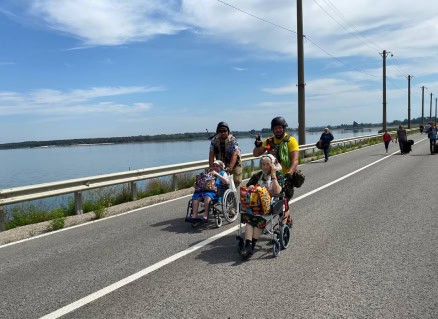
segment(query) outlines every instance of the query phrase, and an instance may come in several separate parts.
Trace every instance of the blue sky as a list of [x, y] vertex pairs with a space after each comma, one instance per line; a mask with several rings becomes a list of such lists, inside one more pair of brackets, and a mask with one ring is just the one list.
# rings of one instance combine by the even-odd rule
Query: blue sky
[[[272, 117], [280, 115], [285, 117], [291, 127], [297, 127], [297, 76], [296, 1], [236, 0], [122, 0], [0, 0], [0, 143], [34, 140], [141, 135], [183, 132], [213, 131], [220, 120], [228, 121], [231, 130], [247, 130], [268, 127]], [[412, 75], [411, 88], [412, 117], [421, 116], [421, 86], [425, 86], [425, 115], [429, 114], [431, 92], [433, 96], [433, 115], [438, 94], [438, 2], [422, 0], [413, 1], [369, 0], [304, 0], [303, 5], [305, 44], [306, 126], [335, 125], [347, 122], [382, 122], [382, 59], [380, 53], [385, 49], [394, 55], [387, 58], [387, 121], [407, 118], [408, 75]]]

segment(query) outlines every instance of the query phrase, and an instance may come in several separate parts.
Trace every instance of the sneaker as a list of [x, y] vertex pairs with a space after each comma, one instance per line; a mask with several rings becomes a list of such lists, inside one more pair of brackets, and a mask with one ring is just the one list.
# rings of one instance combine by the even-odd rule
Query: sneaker
[[252, 243], [248, 244], [246, 244], [240, 251], [240, 255], [243, 257], [249, 258], [253, 254]]
[[187, 217], [186, 215], [185, 221], [188, 222], [192, 222], [193, 220], [192, 215], [188, 215]]
[[202, 223], [208, 223], [208, 217], [203, 216], [200, 220], [201, 220]]
[[325, 159], [324, 162], [327, 162], [328, 160], [329, 159]]

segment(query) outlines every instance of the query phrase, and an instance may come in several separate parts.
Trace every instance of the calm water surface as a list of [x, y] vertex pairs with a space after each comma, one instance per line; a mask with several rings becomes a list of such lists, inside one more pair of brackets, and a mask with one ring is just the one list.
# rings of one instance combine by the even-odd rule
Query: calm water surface
[[[37, 148], [6, 150], [0, 150], [0, 189], [57, 181], [131, 170], [207, 159], [210, 141], [206, 140], [129, 144], [98, 145], [61, 147]], [[363, 129], [361, 130], [336, 130], [332, 131], [336, 139], [365, 135], [376, 134], [378, 129]], [[254, 138], [239, 138], [238, 141], [243, 153], [251, 153], [254, 146]], [[321, 132], [307, 132], [306, 137], [307, 144], [318, 141]]]

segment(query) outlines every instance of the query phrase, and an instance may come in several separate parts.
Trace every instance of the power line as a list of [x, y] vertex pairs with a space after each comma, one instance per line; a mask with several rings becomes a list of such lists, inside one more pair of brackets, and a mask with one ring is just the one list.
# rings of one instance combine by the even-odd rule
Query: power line
[[267, 20], [250, 13], [234, 6], [225, 2], [221, 0], [216, 0], [232, 8], [248, 15], [252, 17], [260, 20], [267, 23], [277, 27], [293, 33], [296, 34], [297, 34], [297, 32], [287, 28], [279, 25]]
[[306, 36], [304, 34], [304, 38], [306, 39], [315, 46], [328, 55], [339, 62], [348, 67], [360, 73], [373, 77], [379, 77], [376, 75], [370, 74], [355, 68], [355, 67], [352, 66], [345, 63], [341, 60], [338, 58], [334, 56], [318, 45]]
[[[378, 45], [375, 44], [360, 34], [361, 32], [350, 22], [334, 4], [329, 1], [331, 0], [323, 0], [341, 19], [345, 22], [348, 27], [349, 27], [356, 32], [352, 33], [347, 30], [347, 32], [348, 32], [354, 36], [362, 42], [369, 47], [374, 50], [380, 51], [381, 50]], [[359, 37], [363, 38], [363, 40], [359, 38]]]
[[[216, 0], [219, 2], [232, 8], [250, 16], [257, 19], [274, 26], [293, 33], [297, 35], [297, 32], [287, 28], [279, 25], [260, 17], [229, 4], [221, 0]], [[373, 75], [362, 71], [348, 64], [347, 64], [338, 58], [334, 56], [310, 39], [306, 36], [304, 34], [304, 38], [308, 40], [308, 41], [319, 49], [326, 54], [337, 61], [346, 66], [357, 72], [362, 73], [368, 76], [374, 77], [378, 77], [375, 75]]]
[[[325, 12], [328, 16], [340, 26], [348, 33], [353, 36], [364, 44], [368, 47], [372, 49], [374, 51], [376, 51], [376, 48], [371, 47], [371, 46], [360, 38], [355, 34], [351, 32], [342, 24], [337, 20], [326, 10], [315, 0], [312, 1], [319, 6], [321, 10]], [[378, 51], [379, 51], [378, 47], [377, 50]]]
[[390, 78], [388, 77], [386, 77], [386, 78], [394, 89], [400, 90], [404, 90], [404, 88], [401, 88], [394, 84]]
[[394, 66], [398, 71], [402, 77], [407, 77], [401, 70], [398, 66], [398, 63], [394, 57], [393, 58], [394, 62], [395, 62]]

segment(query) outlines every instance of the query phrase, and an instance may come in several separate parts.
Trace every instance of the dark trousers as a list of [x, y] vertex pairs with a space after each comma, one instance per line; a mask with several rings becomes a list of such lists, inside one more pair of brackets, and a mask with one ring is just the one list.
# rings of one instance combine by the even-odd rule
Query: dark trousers
[[436, 152], [436, 139], [430, 139], [430, 152], [432, 153]]
[[328, 159], [329, 156], [330, 144], [326, 144], [328, 145], [324, 145], [324, 153], [325, 159]]
[[388, 148], [390, 141], [386, 141], [384, 142], [386, 151], [388, 151]]

